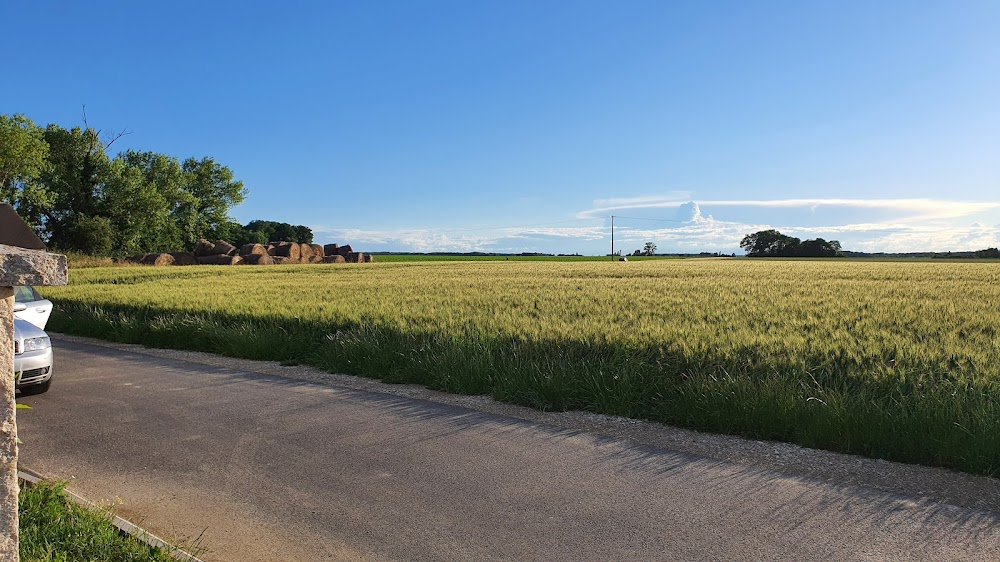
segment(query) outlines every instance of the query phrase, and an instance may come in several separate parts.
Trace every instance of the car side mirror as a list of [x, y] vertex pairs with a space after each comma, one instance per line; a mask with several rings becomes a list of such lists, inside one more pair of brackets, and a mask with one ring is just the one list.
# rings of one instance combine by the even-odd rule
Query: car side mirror
[[23, 311], [27, 309], [27, 306], [23, 303], [15, 303], [13, 308], [13, 312], [17, 313]]

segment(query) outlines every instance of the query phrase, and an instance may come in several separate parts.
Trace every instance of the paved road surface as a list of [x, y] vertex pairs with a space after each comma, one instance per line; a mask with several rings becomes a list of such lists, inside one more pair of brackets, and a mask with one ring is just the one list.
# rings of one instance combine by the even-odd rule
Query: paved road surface
[[574, 430], [417, 399], [332, 384], [312, 384], [259, 373], [137, 353], [56, 337], [56, 379], [49, 394], [22, 399], [35, 409], [19, 412], [22, 465], [51, 477], [71, 479], [70, 488], [91, 499], [121, 498], [121, 513], [164, 537], [202, 537], [206, 560], [546, 560], [1000, 560], [1000, 527], [997, 513], [879, 491], [803, 478], [745, 463], [726, 462]]

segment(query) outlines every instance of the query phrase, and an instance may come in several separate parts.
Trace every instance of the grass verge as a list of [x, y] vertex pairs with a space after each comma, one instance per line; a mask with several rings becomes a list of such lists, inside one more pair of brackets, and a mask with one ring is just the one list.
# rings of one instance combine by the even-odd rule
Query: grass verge
[[141, 562], [175, 562], [173, 558], [162, 550], [150, 546], [132, 537], [122, 535], [113, 524], [109, 513], [81, 506], [70, 500], [64, 492], [62, 484], [41, 483], [22, 487], [19, 498], [20, 534], [20, 557], [23, 562], [65, 562], [88, 561]]

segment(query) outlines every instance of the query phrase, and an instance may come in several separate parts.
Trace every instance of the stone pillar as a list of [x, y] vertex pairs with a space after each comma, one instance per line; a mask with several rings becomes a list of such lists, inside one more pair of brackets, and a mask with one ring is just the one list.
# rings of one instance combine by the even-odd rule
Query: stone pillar
[[13, 319], [14, 297], [13, 287], [23, 285], [65, 285], [67, 281], [67, 268], [65, 256], [45, 252], [0, 244], [0, 562], [17, 562], [19, 558], [18, 523], [17, 438], [14, 370], [14, 328]]
[[14, 394], [15, 390], [14, 371], [14, 330], [13, 319], [14, 291], [12, 287], [0, 287], [0, 528], [3, 532], [0, 536], [0, 561], [18, 560], [18, 505], [17, 452], [16, 410]]

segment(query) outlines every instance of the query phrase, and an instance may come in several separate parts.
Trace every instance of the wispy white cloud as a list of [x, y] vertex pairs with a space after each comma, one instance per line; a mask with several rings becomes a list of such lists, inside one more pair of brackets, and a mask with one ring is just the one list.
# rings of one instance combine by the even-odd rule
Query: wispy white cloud
[[508, 238], [561, 238], [585, 240], [600, 240], [609, 236], [609, 228], [602, 226], [590, 226], [586, 227], [519, 228], [513, 228], [501, 229], [504, 236]]
[[[827, 207], [884, 210], [908, 215], [905, 220], [912, 221], [959, 218], [999, 208], [1000, 202], [992, 201], [954, 201], [923, 198], [873, 199], [814, 198], [794, 199], [730, 200], [695, 200], [701, 207], [786, 208], [802, 208], [817, 209]], [[614, 211], [649, 209], [676, 208], [689, 202], [672, 193], [665, 196], [610, 199], [599, 199], [594, 201], [592, 208], [577, 213], [577, 218], [595, 218], [604, 216]]]

